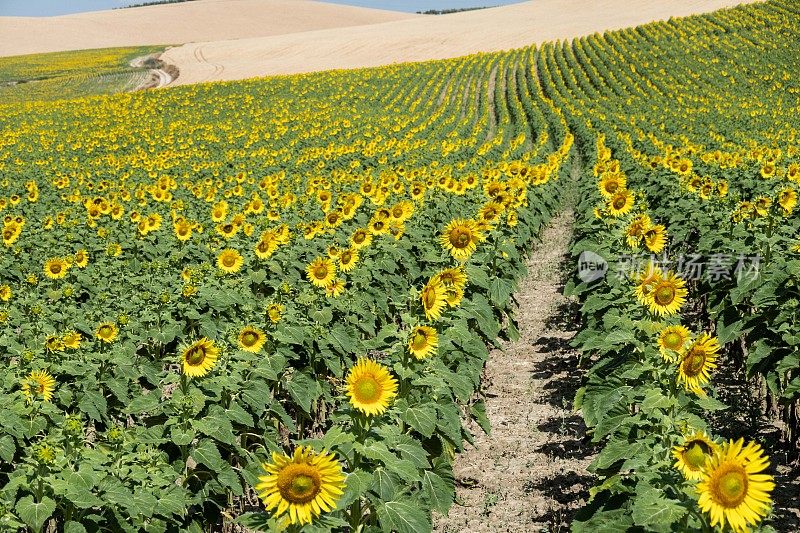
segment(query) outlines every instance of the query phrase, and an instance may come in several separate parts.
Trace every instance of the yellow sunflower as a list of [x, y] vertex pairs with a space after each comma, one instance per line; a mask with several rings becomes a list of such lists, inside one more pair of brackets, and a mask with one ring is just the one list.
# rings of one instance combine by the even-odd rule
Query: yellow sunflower
[[271, 322], [274, 324], [278, 323], [281, 319], [284, 311], [284, 306], [278, 303], [271, 303], [267, 308], [267, 314]]
[[604, 173], [598, 184], [598, 188], [600, 192], [604, 197], [609, 198], [613, 197], [619, 190], [625, 189], [627, 184], [626, 177], [621, 173]]
[[60, 279], [65, 277], [71, 265], [64, 259], [59, 257], [47, 259], [43, 269], [46, 276], [51, 279]]
[[607, 207], [610, 214], [614, 217], [618, 217], [623, 216], [630, 212], [633, 208], [634, 202], [634, 195], [629, 189], [621, 189], [614, 194], [608, 201]]
[[482, 234], [477, 230], [474, 220], [458, 219], [453, 219], [446, 227], [439, 240], [443, 247], [450, 252], [451, 256], [458, 261], [465, 262], [476, 249], [478, 243], [482, 238]]
[[436, 330], [429, 326], [417, 326], [412, 330], [408, 344], [409, 351], [416, 359], [423, 359], [434, 353], [438, 346], [438, 334]]
[[330, 297], [337, 298], [343, 294], [346, 287], [346, 284], [344, 280], [336, 278], [330, 284], [325, 287], [326, 296]]
[[79, 249], [74, 255], [74, 264], [79, 268], [85, 268], [88, 264], [89, 260], [89, 256], [88, 252], [84, 249]]
[[440, 318], [442, 310], [445, 308], [447, 301], [447, 291], [445, 286], [435, 277], [430, 279], [421, 292], [420, 296], [427, 320], [435, 320]]
[[398, 383], [386, 367], [370, 359], [360, 357], [347, 375], [347, 394], [350, 398], [350, 402], [353, 407], [368, 416], [383, 414], [393, 400], [397, 393]]
[[210, 339], [204, 337], [191, 344], [183, 347], [181, 355], [182, 367], [183, 373], [190, 377], [201, 377], [207, 374], [214, 366], [219, 356], [220, 351]]
[[648, 297], [648, 305], [651, 313], [661, 316], [671, 316], [678, 312], [684, 303], [688, 291], [684, 288], [685, 284], [684, 280], [676, 276], [671, 270], [666, 276], [653, 284]]
[[783, 216], [789, 216], [792, 212], [797, 204], [798, 198], [797, 192], [791, 188], [786, 188], [778, 193], [778, 203], [782, 210]]
[[710, 381], [710, 372], [717, 367], [715, 363], [720, 346], [716, 338], [704, 333], [695, 340], [681, 357], [678, 369], [678, 382], [683, 384], [686, 390], [692, 391], [699, 395], [705, 395], [702, 386]]
[[72, 349], [76, 349], [80, 348], [82, 340], [81, 334], [73, 330], [69, 330], [62, 336], [61, 340], [63, 344], [66, 348]]
[[345, 487], [345, 477], [335, 455], [324, 451], [316, 453], [310, 447], [298, 446], [291, 457], [286, 455], [273, 452], [271, 463], [262, 464], [265, 474], [259, 477], [259, 483], [254, 486], [267, 510], [275, 510], [274, 516], [278, 517], [288, 512], [285, 519], [290, 524], [310, 524], [314, 518], [324, 513], [334, 511]]
[[628, 226], [625, 233], [627, 245], [632, 248], [638, 248], [641, 240], [644, 236], [646, 231], [650, 229], [652, 223], [650, 217], [646, 214], [640, 214], [635, 216]]
[[44, 401], [51, 402], [56, 383], [54, 378], [45, 370], [33, 371], [23, 380], [21, 389], [30, 404], [35, 398], [40, 398]]
[[228, 274], [238, 272], [241, 268], [243, 264], [243, 258], [237, 250], [231, 248], [227, 248], [220, 253], [217, 259], [217, 265], [219, 269]]
[[697, 489], [699, 495], [698, 504], [701, 510], [710, 516], [712, 527], [719, 525], [723, 529], [727, 523], [735, 533], [749, 531], [749, 526], [756, 525], [768, 514], [772, 504], [770, 494], [775, 486], [773, 476], [763, 473], [769, 466], [769, 461], [759, 445], [751, 442], [744, 446], [743, 438], [723, 444], [707, 462]]
[[105, 322], [100, 324], [95, 332], [95, 336], [103, 343], [109, 343], [113, 342], [116, 338], [119, 331], [116, 325], [112, 322]]
[[336, 266], [329, 258], [318, 257], [309, 264], [306, 270], [309, 281], [315, 286], [323, 288], [326, 287], [334, 280], [336, 272]]
[[354, 249], [359, 249], [364, 248], [370, 244], [372, 240], [372, 233], [368, 229], [362, 228], [357, 228], [354, 232], [350, 239], [350, 242]]
[[348, 272], [352, 270], [355, 266], [359, 259], [359, 254], [355, 248], [350, 248], [341, 251], [338, 257], [339, 265], [342, 272]]
[[673, 447], [672, 454], [676, 461], [674, 465], [684, 476], [688, 480], [697, 480], [701, 479], [707, 459], [714, 455], [719, 450], [719, 445], [712, 440], [704, 431], [696, 431], [690, 435], [684, 436], [683, 441], [680, 445]]
[[454, 287], [465, 288], [467, 281], [467, 275], [463, 267], [457, 267], [455, 268], [451, 268], [440, 271], [436, 276], [437, 279], [447, 287]]
[[635, 294], [640, 303], [647, 305], [653, 289], [663, 278], [663, 271], [652, 262], [649, 262], [647, 267], [642, 271], [635, 275]]
[[253, 326], [248, 325], [241, 329], [237, 337], [237, 341], [239, 348], [247, 352], [256, 353], [260, 351], [266, 341], [266, 336], [263, 331]]
[[664, 248], [666, 243], [665, 228], [663, 225], [655, 225], [646, 230], [643, 235], [645, 244], [649, 251], [655, 253], [660, 253]]
[[12, 291], [9, 285], [5, 284], [6, 285], [0, 285], [0, 300], [5, 302], [10, 300], [12, 296]]
[[658, 339], [658, 343], [662, 357], [668, 362], [678, 362], [678, 354], [682, 352], [691, 335], [689, 330], [685, 327], [681, 325], [674, 325], [664, 328], [660, 333]]

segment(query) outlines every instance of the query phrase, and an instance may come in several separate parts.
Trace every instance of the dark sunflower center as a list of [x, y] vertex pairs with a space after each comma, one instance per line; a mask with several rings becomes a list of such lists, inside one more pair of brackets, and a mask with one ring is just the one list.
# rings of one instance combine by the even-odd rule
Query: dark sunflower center
[[701, 351], [693, 350], [684, 358], [683, 365], [683, 372], [689, 376], [696, 376], [701, 372], [705, 364], [706, 360], [705, 354]]
[[624, 197], [618, 197], [614, 199], [613, 204], [614, 208], [620, 210], [618, 209], [622, 209], [625, 206], [626, 200]]
[[190, 349], [186, 354], [185, 359], [188, 364], [192, 366], [196, 366], [201, 365], [205, 358], [205, 352], [203, 348], [198, 346]]
[[654, 298], [659, 305], [664, 306], [668, 305], [674, 301], [676, 294], [674, 288], [670, 286], [659, 286], [655, 292]]
[[614, 193], [617, 191], [618, 187], [618, 183], [614, 181], [613, 181], [606, 183], [606, 191], [610, 193]]
[[683, 337], [679, 333], [675, 332], [670, 332], [665, 335], [664, 340], [664, 345], [669, 349], [676, 350], [680, 349], [683, 343]]
[[290, 464], [283, 469], [278, 475], [277, 485], [281, 496], [287, 501], [294, 504], [301, 504], [310, 502], [319, 494], [321, 486], [321, 480], [319, 474], [316, 469], [308, 465], [302, 464]]
[[236, 258], [232, 255], [228, 254], [230, 255], [225, 255], [222, 262], [224, 266], [229, 267], [229, 268], [234, 266], [236, 261]]
[[365, 403], [374, 403], [379, 399], [381, 391], [380, 385], [374, 377], [370, 376], [364, 376], [359, 379], [354, 388], [355, 395], [360, 402]]
[[259, 340], [259, 336], [256, 332], [248, 331], [242, 335], [242, 342], [245, 346], [250, 347], [256, 344]]
[[316, 279], [324, 279], [327, 277], [328, 273], [328, 268], [324, 265], [319, 265], [315, 267], [314, 266], [313, 272]]
[[730, 508], [735, 508], [743, 502], [747, 494], [748, 488], [748, 482], [746, 473], [742, 467], [736, 466], [731, 466], [729, 470], [718, 477], [715, 486], [715, 494], [723, 507]]
[[113, 329], [111, 326], [105, 325], [101, 327], [99, 332], [101, 337], [105, 338], [109, 338], [113, 333]]
[[424, 304], [427, 309], [432, 309], [435, 305], [437, 300], [435, 290], [431, 289], [427, 289], [424, 295]]
[[384, 224], [382, 221], [376, 221], [374, 225], [374, 228], [379, 231], [383, 229], [385, 225]]
[[50, 270], [52, 274], [57, 274], [61, 273], [62, 269], [61, 265], [57, 263], [50, 265]]
[[412, 339], [412, 347], [416, 350], [424, 349], [427, 345], [427, 340], [428, 342], [427, 336], [424, 331], [418, 330], [414, 335]]
[[349, 264], [352, 258], [352, 254], [349, 252], [345, 252], [341, 254], [340, 259], [340, 260], [342, 264]]
[[699, 441], [694, 441], [687, 445], [683, 454], [684, 461], [694, 470], [698, 470], [704, 466], [707, 457], [708, 447], [706, 444]]
[[363, 243], [367, 235], [363, 232], [359, 232], [355, 234], [354, 238], [354, 242], [358, 244], [359, 244]]
[[465, 229], [460, 228], [456, 228], [450, 232], [450, 236], [449, 236], [451, 244], [456, 248], [462, 249], [468, 247], [471, 241], [471, 235], [469, 231]]

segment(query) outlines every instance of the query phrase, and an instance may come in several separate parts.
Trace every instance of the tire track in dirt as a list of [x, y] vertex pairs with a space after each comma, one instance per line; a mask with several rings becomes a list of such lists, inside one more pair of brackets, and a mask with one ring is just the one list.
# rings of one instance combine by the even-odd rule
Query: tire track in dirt
[[469, 448], [457, 456], [454, 466], [457, 489], [456, 503], [447, 517], [437, 517], [435, 529], [441, 533], [567, 531], [571, 513], [581, 505], [591, 481], [586, 469], [592, 458], [593, 450], [586, 440], [582, 418], [570, 410], [573, 398], [582, 378], [577, 370], [578, 354], [568, 345], [574, 334], [576, 308], [561, 292], [567, 254], [572, 235], [573, 213], [570, 205], [563, 212], [553, 219], [542, 235], [542, 243], [534, 248], [528, 262], [529, 275], [521, 283], [517, 293], [520, 339], [492, 352], [485, 368], [486, 411], [493, 431], [487, 436], [475, 425], [476, 448]]

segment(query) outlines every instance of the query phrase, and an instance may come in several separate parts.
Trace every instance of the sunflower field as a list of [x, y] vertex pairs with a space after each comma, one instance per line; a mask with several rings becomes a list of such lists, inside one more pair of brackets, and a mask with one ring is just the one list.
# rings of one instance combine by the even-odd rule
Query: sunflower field
[[0, 260], [0, 352], [3, 358], [0, 423], [0, 524], [9, 529], [84, 531], [202, 531], [236, 517], [251, 529], [430, 531], [432, 509], [445, 514], [454, 500], [453, 456], [472, 437], [462, 422], [470, 417], [489, 430], [478, 388], [490, 344], [516, 334], [511, 310], [516, 281], [525, 274], [524, 254], [558, 205], [572, 142], [564, 119], [541, 93], [532, 50], [357, 71], [323, 73], [63, 101], [3, 105], [0, 115], [0, 211], [3, 245]]
[[[23, 95], [0, 86], [0, 359], [0, 530], [211, 532], [237, 525], [252, 531], [430, 531], [434, 512], [445, 514], [456, 499], [452, 460], [472, 439], [471, 421], [490, 431], [480, 388], [490, 348], [517, 337], [513, 297], [532, 244], [563, 202], [567, 186], [580, 191], [573, 251], [576, 265], [589, 256], [605, 275], [571, 278], [564, 289], [581, 303], [580, 330], [575, 340], [587, 373], [574, 401], [599, 452], [590, 468], [597, 481], [571, 528], [576, 531], [749, 531], [769, 516], [776, 482], [760, 436], [739, 432], [737, 398], [719, 385], [736, 372], [747, 377], [751, 402], [774, 422], [781, 440], [797, 450], [800, 391], [800, 223], [796, 209], [800, 172], [798, 56], [800, 9], [792, 0], [772, 1], [525, 49], [377, 68], [276, 77], [99, 96], [79, 85], [74, 92]], [[63, 64], [0, 59], [4, 79], [59, 78]], [[110, 68], [133, 51], [97, 52], [97, 69]]]

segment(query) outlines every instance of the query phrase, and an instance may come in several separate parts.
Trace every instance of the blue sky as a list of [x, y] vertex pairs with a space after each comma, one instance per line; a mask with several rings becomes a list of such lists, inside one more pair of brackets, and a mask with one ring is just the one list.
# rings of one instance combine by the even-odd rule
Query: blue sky
[[[100, 10], [143, 2], [147, 0], [0, 0], [0, 16], [52, 16], [79, 12]], [[432, 9], [442, 9], [499, 5], [515, 3], [523, 0], [326, 0], [334, 3], [411, 12]]]

